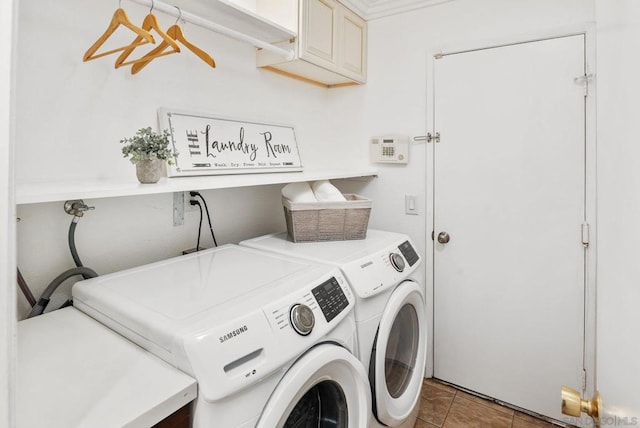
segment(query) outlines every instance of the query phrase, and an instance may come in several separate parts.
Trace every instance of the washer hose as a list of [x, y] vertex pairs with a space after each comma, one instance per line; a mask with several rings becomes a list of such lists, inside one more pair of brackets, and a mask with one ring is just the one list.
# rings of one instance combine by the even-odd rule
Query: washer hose
[[23, 294], [31, 307], [36, 306], [36, 301], [35, 297], [31, 291], [24, 278], [19, 268], [17, 270], [17, 279], [18, 285]]
[[[82, 262], [78, 254], [75, 243], [75, 230], [77, 226], [77, 223], [80, 218], [79, 216], [74, 216], [70, 225], [68, 233], [68, 243], [72, 258], [73, 258], [74, 262], [77, 267], [83, 267]], [[86, 279], [90, 278], [92, 276], [87, 276], [84, 274], [82, 274], [83, 278]]]
[[75, 231], [79, 217], [74, 216], [70, 225], [68, 233], [68, 243], [71, 254], [74, 261], [77, 267], [82, 267], [83, 265], [77, 252], [75, 244]]
[[66, 280], [77, 275], [82, 275], [85, 279], [97, 277], [98, 275], [95, 271], [87, 267], [77, 267], [65, 271], [56, 277], [47, 287], [40, 297], [38, 301], [29, 313], [27, 319], [42, 314], [47, 306], [54, 291]]

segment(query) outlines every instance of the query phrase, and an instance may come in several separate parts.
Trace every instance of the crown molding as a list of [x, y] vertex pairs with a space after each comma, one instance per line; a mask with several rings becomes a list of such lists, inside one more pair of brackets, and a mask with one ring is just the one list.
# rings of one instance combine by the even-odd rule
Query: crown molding
[[448, 2], [454, 0], [340, 0], [343, 4], [365, 19], [370, 20], [418, 9]]

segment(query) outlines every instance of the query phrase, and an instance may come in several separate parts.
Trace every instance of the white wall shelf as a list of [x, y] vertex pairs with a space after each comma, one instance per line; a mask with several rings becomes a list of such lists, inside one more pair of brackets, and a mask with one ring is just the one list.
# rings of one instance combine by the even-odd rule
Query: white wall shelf
[[327, 179], [338, 179], [377, 176], [377, 170], [372, 168], [357, 170], [315, 170], [296, 172], [210, 176], [162, 178], [157, 184], [141, 184], [137, 182], [132, 170], [133, 179], [124, 181], [110, 180], [78, 180], [24, 183], [16, 185], [16, 201], [18, 205], [61, 201], [75, 199], [91, 199], [156, 194], [195, 190], [205, 190], [255, 186]]

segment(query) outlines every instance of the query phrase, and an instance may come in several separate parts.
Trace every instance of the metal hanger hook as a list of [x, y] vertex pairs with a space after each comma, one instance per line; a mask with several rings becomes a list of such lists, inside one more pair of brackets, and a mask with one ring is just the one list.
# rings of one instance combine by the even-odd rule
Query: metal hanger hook
[[178, 24], [178, 23], [182, 17], [182, 13], [181, 9], [177, 6], [174, 5], [174, 6], [179, 12], [179, 14], [174, 24]]
[[154, 8], [154, 0], [151, 0], [151, 8], [149, 12], [149, 14], [151, 14]]

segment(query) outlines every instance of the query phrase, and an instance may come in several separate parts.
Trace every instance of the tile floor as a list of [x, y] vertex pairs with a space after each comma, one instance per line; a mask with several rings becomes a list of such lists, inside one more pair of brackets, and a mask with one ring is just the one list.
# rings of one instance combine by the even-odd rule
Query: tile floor
[[466, 393], [431, 379], [425, 379], [423, 385], [420, 410], [415, 428], [433, 428], [437, 427], [448, 428], [537, 428], [541, 427], [552, 428], [557, 428], [557, 426], [525, 414]]

